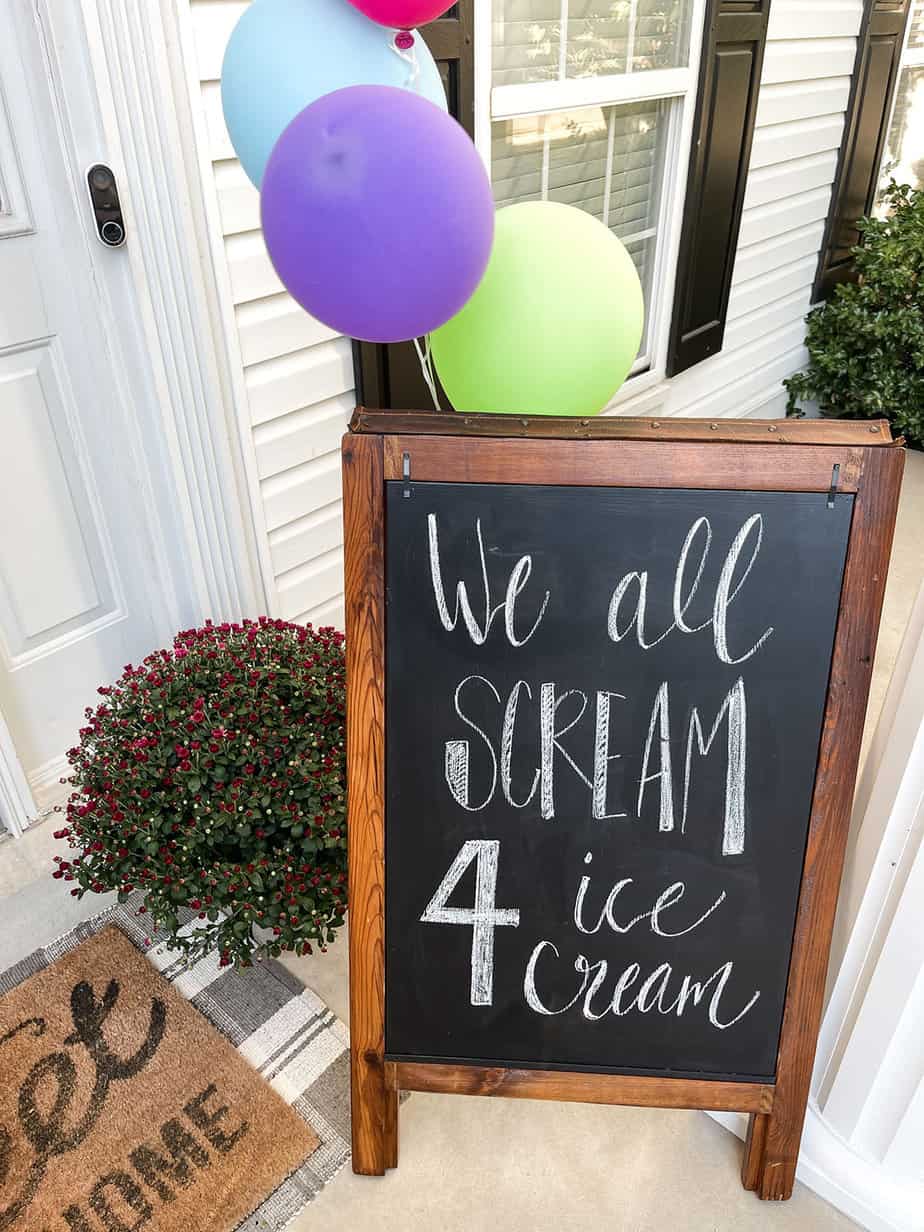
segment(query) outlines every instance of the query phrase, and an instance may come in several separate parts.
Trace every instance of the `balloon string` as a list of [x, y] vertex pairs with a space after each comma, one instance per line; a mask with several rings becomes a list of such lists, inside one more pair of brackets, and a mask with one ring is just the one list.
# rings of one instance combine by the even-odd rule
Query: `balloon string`
[[423, 378], [430, 393], [435, 411], [441, 411], [431, 351], [430, 337], [428, 333], [424, 339], [423, 348], [419, 339], [414, 337], [413, 342], [421, 367]]
[[406, 49], [399, 47], [393, 38], [390, 45], [397, 56], [407, 63], [409, 67], [409, 72], [405, 88], [417, 91], [419, 87], [420, 67], [416, 53], [416, 45], [412, 44], [410, 48]]

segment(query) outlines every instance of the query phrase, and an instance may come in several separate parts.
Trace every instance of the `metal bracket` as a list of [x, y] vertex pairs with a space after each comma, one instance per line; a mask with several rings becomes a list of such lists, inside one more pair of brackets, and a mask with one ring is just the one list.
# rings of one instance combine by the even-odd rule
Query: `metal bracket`
[[[410, 456], [408, 452], [403, 452], [402, 471], [402, 476], [406, 481], [410, 479]], [[403, 497], [408, 499], [411, 495], [410, 489], [406, 487], [403, 492]]]
[[840, 473], [840, 464], [834, 464], [832, 471], [831, 485], [828, 493], [827, 506], [829, 510], [834, 508]]

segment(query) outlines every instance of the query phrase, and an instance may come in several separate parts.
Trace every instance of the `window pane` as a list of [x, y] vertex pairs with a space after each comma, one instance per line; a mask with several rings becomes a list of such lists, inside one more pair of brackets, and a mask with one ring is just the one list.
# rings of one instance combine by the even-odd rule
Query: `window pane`
[[689, 65], [691, 21], [694, 5], [692, 0], [645, 0], [639, 3], [633, 50], [633, 71], [679, 67]]
[[900, 182], [924, 189], [924, 67], [908, 67], [902, 71], [899, 81], [893, 118], [888, 140], [880, 185], [880, 190], [893, 178]]
[[924, 49], [924, 0], [916, 0], [910, 21], [910, 28], [908, 45], [909, 49]]
[[493, 85], [498, 85], [604, 75], [687, 65], [693, 0], [494, 0], [493, 48]]
[[561, 0], [494, 0], [493, 19], [493, 82], [494, 86], [527, 82], [557, 80], [559, 75]]
[[[651, 313], [652, 277], [658, 241], [658, 217], [669, 103], [654, 101], [617, 107], [593, 108], [495, 122], [492, 137], [492, 182], [497, 206], [528, 200], [549, 200], [574, 205], [602, 220], [623, 240], [637, 266], [645, 293], [647, 319]], [[647, 336], [642, 343], [640, 354], [647, 354]]]
[[568, 9], [566, 60], [566, 76], [581, 77], [621, 74], [628, 70], [629, 5], [611, 0], [571, 0]]

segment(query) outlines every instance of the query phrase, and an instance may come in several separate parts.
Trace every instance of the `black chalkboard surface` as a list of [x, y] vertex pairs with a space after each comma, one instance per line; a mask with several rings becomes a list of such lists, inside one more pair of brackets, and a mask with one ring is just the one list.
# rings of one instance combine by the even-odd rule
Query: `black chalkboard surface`
[[385, 1046], [387, 1058], [739, 1080], [773, 1080], [815, 774], [854, 498], [847, 493], [736, 491], [427, 483], [386, 483], [386, 961]]

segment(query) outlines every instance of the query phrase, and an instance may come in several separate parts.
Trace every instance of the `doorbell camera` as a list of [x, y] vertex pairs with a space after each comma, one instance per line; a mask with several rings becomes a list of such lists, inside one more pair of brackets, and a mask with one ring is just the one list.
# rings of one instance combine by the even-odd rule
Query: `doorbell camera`
[[95, 164], [87, 171], [87, 181], [99, 239], [108, 247], [117, 247], [125, 242], [125, 229], [115, 177], [111, 169], [103, 164]]

